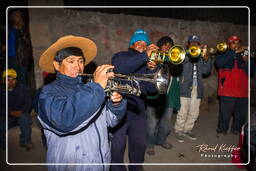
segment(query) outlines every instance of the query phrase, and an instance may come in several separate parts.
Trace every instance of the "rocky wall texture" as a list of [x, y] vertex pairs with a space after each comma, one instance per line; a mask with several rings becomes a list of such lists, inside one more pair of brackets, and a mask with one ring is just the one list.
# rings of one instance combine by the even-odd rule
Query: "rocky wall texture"
[[[231, 35], [239, 35], [246, 46], [248, 43], [248, 25], [235, 25], [231, 23], [223, 23], [195, 21], [189, 21], [173, 19], [153, 17], [146, 17], [118, 14], [108, 14], [96, 12], [89, 12], [84, 10], [80, 10], [59, 8], [29, 8], [30, 24], [31, 38], [32, 40], [35, 66], [36, 84], [38, 88], [43, 84], [42, 72], [38, 66], [38, 61], [40, 56], [48, 46], [62, 36], [67, 35], [74, 35], [87, 37], [93, 40], [97, 45], [98, 49], [98, 53], [94, 61], [96, 65], [106, 64], [111, 62], [111, 58], [117, 51], [127, 50], [129, 41], [131, 36], [136, 29], [143, 29], [147, 31], [152, 42], [155, 44], [160, 37], [168, 35], [173, 38], [176, 45], [186, 46], [187, 38], [189, 35], [196, 34], [201, 38], [202, 43], [207, 44], [211, 47], [214, 47], [218, 42], [226, 40], [227, 37]], [[213, 66], [211, 75], [204, 79], [205, 89], [205, 95], [203, 103], [210, 103], [216, 101], [217, 79], [217, 74]], [[255, 27], [251, 27], [251, 37], [256, 37]], [[255, 47], [255, 41], [251, 44]]]

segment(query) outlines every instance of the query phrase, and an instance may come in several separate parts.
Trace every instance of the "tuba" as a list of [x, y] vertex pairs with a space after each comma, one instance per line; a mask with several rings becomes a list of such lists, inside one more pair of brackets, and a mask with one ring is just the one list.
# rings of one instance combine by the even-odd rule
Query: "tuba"
[[[144, 81], [153, 83], [156, 87], [157, 91], [161, 94], [166, 94], [169, 84], [170, 80], [170, 76], [169, 69], [167, 65], [162, 65], [160, 69], [156, 72], [151, 74], [140, 74], [136, 73], [132, 74], [114, 74], [114, 78], [109, 79], [107, 85], [105, 89], [106, 96], [110, 96], [112, 92], [116, 91], [122, 94], [131, 94], [136, 96], [140, 96], [141, 94], [141, 89], [139, 83], [140, 81]], [[78, 76], [85, 77], [93, 78], [93, 75], [91, 74], [78, 73]]]
[[174, 64], [175, 65], [181, 64], [184, 61], [185, 57], [185, 51], [181, 46], [177, 45], [175, 46], [173, 46], [168, 52], [158, 51], [153, 51], [150, 56], [150, 60], [158, 64], [163, 64], [163, 63], [165, 60], [165, 58], [168, 58], [170, 62]]

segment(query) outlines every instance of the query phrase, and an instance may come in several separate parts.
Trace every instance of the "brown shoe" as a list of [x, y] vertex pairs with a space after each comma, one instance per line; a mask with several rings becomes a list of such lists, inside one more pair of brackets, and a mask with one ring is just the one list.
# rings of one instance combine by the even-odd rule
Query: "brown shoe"
[[26, 149], [26, 151], [28, 151], [33, 148], [34, 148], [34, 145], [31, 143], [26, 143], [24, 144], [20, 144], [20, 147], [22, 147]]
[[155, 152], [154, 147], [147, 147], [146, 151], [148, 155], [155, 155]]
[[172, 144], [168, 143], [167, 143], [160, 144], [161, 147], [165, 149], [170, 149], [174, 146]]

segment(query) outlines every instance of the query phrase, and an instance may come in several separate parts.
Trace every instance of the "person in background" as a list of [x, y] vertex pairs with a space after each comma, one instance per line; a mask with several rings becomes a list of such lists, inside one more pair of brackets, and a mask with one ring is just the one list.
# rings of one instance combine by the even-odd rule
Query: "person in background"
[[[155, 153], [154, 145], [159, 145], [163, 148], [168, 150], [172, 148], [172, 143], [171, 145], [168, 141], [167, 143], [167, 138], [171, 131], [171, 118], [173, 111], [173, 109], [176, 105], [176, 100], [179, 101], [179, 94], [177, 97], [175, 93], [179, 93], [178, 86], [177, 77], [175, 77], [171, 76], [171, 81], [168, 90], [167, 95], [160, 95], [157, 93], [152, 94], [154, 95], [148, 96], [147, 97], [147, 103], [146, 101], [147, 108], [146, 112], [147, 116], [147, 147], [146, 151], [148, 155], [154, 155]], [[162, 37], [158, 40], [157, 45], [159, 47], [159, 51], [166, 53], [170, 50], [173, 45], [173, 41], [170, 37], [166, 36]], [[167, 56], [164, 60], [164, 61], [169, 63], [169, 60]], [[175, 67], [170, 64], [168, 65], [171, 67]], [[176, 111], [178, 108], [180, 107], [176, 107]]]
[[[176, 138], [178, 142], [184, 142], [184, 137], [185, 137], [191, 140], [196, 140], [197, 138], [192, 131], [195, 122], [199, 116], [199, 112], [201, 100], [203, 96], [203, 75], [206, 75], [210, 73], [212, 68], [211, 59], [206, 55], [200, 55], [196, 58], [191, 57], [190, 53], [187, 53], [185, 59], [182, 64], [182, 72], [180, 76], [180, 99], [181, 107], [177, 115], [175, 124], [174, 128], [176, 133]], [[188, 37], [188, 41], [187, 46], [188, 49], [193, 46], [201, 47], [199, 36], [193, 35]]]
[[218, 71], [218, 90], [219, 102], [220, 106], [219, 111], [218, 123], [216, 133], [217, 131], [217, 137], [221, 138], [226, 135], [229, 129], [229, 123], [233, 112], [234, 116], [233, 122], [231, 128], [231, 134], [238, 135], [243, 124], [245, 123], [248, 112], [248, 54], [245, 54], [245, 50], [249, 48], [246, 46], [241, 46], [241, 39], [237, 36], [234, 35], [227, 38], [228, 49], [227, 51], [218, 55], [215, 60], [215, 65]]
[[21, 84], [29, 85], [29, 79], [28, 75], [30, 70], [31, 70], [33, 64], [32, 47], [28, 28], [26, 27], [25, 26], [22, 13], [20, 10], [15, 10], [11, 12], [10, 17], [10, 26], [8, 32], [8, 68], [12, 68], [16, 70], [17, 74], [19, 75], [18, 80]]
[[[18, 82], [17, 80], [18, 76], [16, 71], [13, 69], [8, 69], [3, 72], [2, 81], [3, 79], [3, 85], [1, 89], [0, 96], [0, 106], [1, 118], [2, 122], [4, 122], [6, 114], [6, 88], [7, 88], [8, 98], [8, 106], [7, 110], [8, 122], [8, 129], [9, 129], [15, 126], [19, 125], [21, 133], [20, 136], [20, 146], [26, 148], [24, 149], [29, 150], [34, 147], [32, 142], [31, 139], [32, 127], [31, 129], [32, 123], [32, 119], [30, 113], [31, 113], [32, 99], [31, 92], [29, 88], [25, 85]], [[6, 83], [6, 79], [7, 81], [7, 85], [8, 87], [5, 87]], [[5, 132], [0, 134], [2, 135], [6, 133]], [[5, 130], [2, 129], [0, 130], [5, 131]]]

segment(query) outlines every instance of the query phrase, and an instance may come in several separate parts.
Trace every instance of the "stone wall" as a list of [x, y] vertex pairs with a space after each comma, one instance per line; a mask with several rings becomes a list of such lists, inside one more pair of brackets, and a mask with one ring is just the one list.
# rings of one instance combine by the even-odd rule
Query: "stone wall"
[[[43, 84], [42, 77], [42, 72], [38, 66], [38, 61], [40, 56], [48, 46], [62, 36], [71, 34], [74, 35], [87, 37], [95, 41], [98, 47], [98, 53], [94, 61], [96, 65], [110, 63], [112, 55], [118, 51], [127, 50], [129, 39], [135, 30], [141, 28], [146, 30], [149, 34], [151, 40], [154, 44], [161, 37], [167, 35], [171, 36], [174, 40], [175, 44], [181, 45], [185, 47], [187, 41], [187, 37], [192, 34], [196, 34], [201, 38], [202, 42], [207, 44], [211, 47], [214, 47], [219, 41], [223, 41], [232, 34], [240, 36], [244, 44], [247, 45], [248, 37], [248, 25], [235, 25], [231, 23], [223, 23], [195, 21], [188, 21], [173, 19], [153, 17], [146, 17], [118, 14], [107, 14], [96, 12], [90, 12], [83, 10], [56, 8], [29, 8], [31, 38], [32, 40], [35, 66], [36, 84], [38, 88]], [[213, 67], [211, 76], [204, 79], [205, 89], [205, 93], [204, 102], [208, 103], [216, 100], [217, 78], [216, 72]], [[256, 37], [255, 32], [251, 32], [251, 37]], [[250, 28], [255, 31], [255, 26]]]

